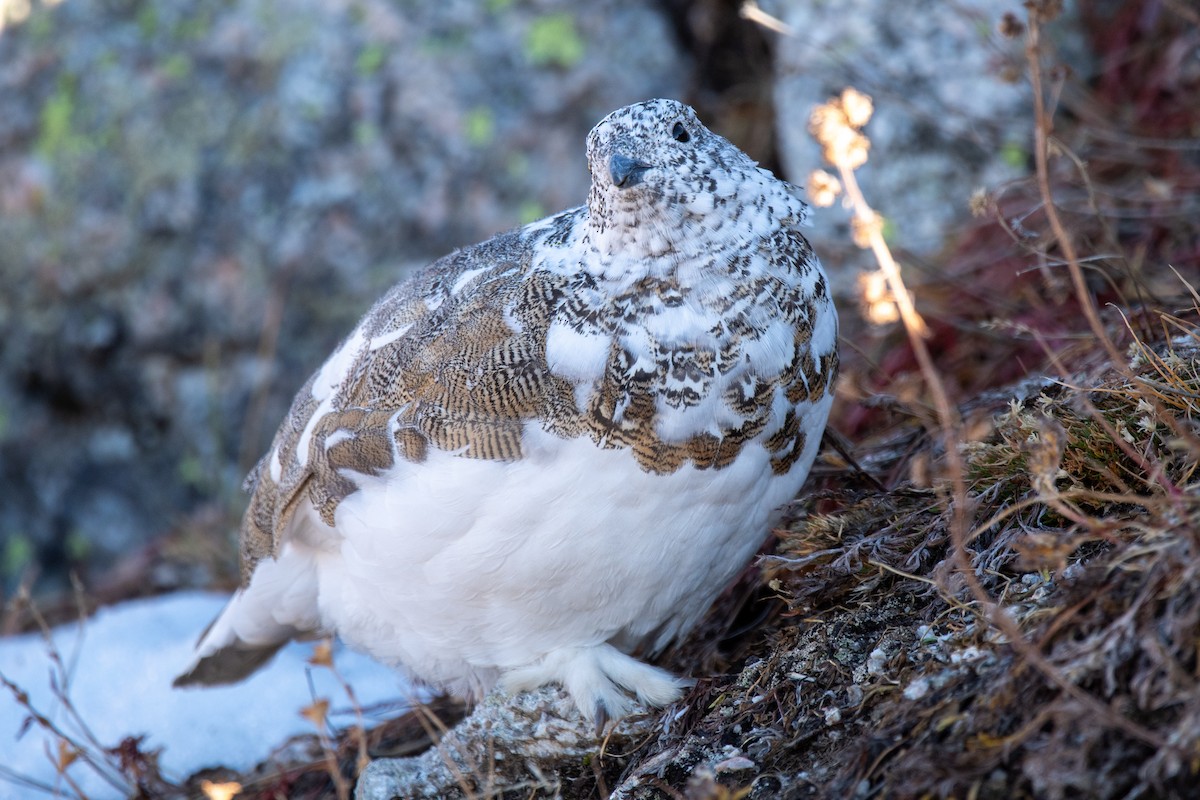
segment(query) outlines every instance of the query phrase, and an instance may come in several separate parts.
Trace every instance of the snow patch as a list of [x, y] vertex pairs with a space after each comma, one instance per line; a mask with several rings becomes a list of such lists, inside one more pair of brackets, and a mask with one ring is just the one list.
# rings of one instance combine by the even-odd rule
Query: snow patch
[[[85, 623], [82, 636], [78, 623], [53, 629], [53, 642], [70, 672], [70, 701], [103, 746], [112, 747], [128, 736], [146, 735], [143, 749], [163, 748], [160, 764], [167, 779], [180, 780], [202, 768], [221, 765], [241, 770], [254, 766], [292, 735], [315, 732], [311, 724], [297, 713], [315, 698], [329, 698], [332, 723], [339, 728], [354, 724], [353, 711], [343, 689], [327, 669], [307, 666], [314, 643], [294, 643], [283, 649], [269, 665], [241, 684], [203, 689], [172, 689], [171, 682], [190, 659], [198, 634], [223, 609], [227, 596], [203, 592], [182, 592], [101, 609]], [[78, 730], [51, 690], [52, 664], [44, 638], [33, 634], [0, 639], [0, 675], [27, 692], [32, 706], [74, 735]], [[34, 723], [21, 737], [20, 731], [27, 714], [8, 690], [0, 686], [0, 746], [5, 770], [52, 786], [60, 784], [46, 752], [56, 752], [54, 739]], [[337, 645], [333, 661], [365, 709], [380, 703], [403, 703], [414, 692], [398, 673], [363, 655]], [[92, 800], [124, 796], [78, 760], [68, 772]], [[11, 783], [0, 773], [0, 800], [40, 796], [35, 790]], [[401, 712], [388, 708], [388, 717]]]

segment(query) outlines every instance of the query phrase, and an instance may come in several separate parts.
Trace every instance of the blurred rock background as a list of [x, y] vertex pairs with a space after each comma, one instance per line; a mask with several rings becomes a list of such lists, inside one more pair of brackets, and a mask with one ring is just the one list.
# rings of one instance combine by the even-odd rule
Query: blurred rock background
[[[862, 177], [901, 254], [918, 265], [953, 245], [945, 232], [967, 235], [971, 191], [1028, 175], [1029, 98], [1018, 67], [1020, 44], [997, 33], [1002, 14], [1020, 3], [922, 1], [899, 9], [880, 0], [838, 3], [771, 0], [759, 6], [726, 0], [602, 0], [579, 5], [560, 0], [180, 0], [176, 2], [0, 0], [0, 434], [0, 581], [8, 592], [23, 581], [42, 593], [61, 590], [71, 569], [93, 590], [129, 593], [234, 580], [234, 530], [243, 505], [241, 478], [266, 446], [293, 393], [380, 292], [411, 270], [455, 248], [583, 201], [587, 191], [583, 136], [607, 111], [644, 98], [670, 95], [694, 104], [707, 123], [794, 183], [822, 164], [805, 128], [812, 105], [852, 84], [877, 98], [873, 151]], [[821, 210], [814, 239], [853, 315], [854, 278], [866, 258], [851, 245], [844, 209]], [[1084, 73], [1090, 62], [1074, 21], [1056, 28]]]

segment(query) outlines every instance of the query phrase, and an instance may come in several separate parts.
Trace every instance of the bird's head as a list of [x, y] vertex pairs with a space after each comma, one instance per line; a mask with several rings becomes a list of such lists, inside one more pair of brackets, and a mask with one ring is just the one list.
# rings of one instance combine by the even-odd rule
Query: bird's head
[[638, 243], [652, 255], [663, 255], [682, 244], [682, 238], [714, 233], [712, 223], [728, 224], [730, 212], [748, 203], [758, 203], [764, 194], [783, 195], [777, 205], [780, 217], [804, 215], [804, 205], [792, 187], [777, 180], [727, 140], [704, 127], [691, 107], [673, 100], [655, 99], [618, 109], [599, 122], [586, 139], [591, 182], [588, 204], [591, 227], [602, 236], [622, 246]]

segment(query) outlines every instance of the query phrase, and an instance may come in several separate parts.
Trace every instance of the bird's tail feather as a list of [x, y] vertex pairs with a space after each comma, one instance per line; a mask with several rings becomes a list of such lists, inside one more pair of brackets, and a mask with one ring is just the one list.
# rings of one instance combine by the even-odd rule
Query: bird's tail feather
[[174, 682], [175, 686], [226, 684], [236, 682], [250, 675], [269, 660], [287, 641], [314, 633], [319, 627], [316, 566], [311, 552], [288, 543], [276, 559], [260, 561], [248, 585], [240, 589], [200, 637], [192, 663]]

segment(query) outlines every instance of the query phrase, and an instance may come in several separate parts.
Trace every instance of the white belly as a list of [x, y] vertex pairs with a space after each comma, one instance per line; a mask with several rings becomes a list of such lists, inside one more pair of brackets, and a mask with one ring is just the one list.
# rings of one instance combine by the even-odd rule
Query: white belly
[[[351, 644], [428, 682], [459, 692], [477, 693], [490, 687], [497, 677], [563, 648], [592, 646], [615, 639], [659, 647], [691, 627], [763, 542], [780, 506], [798, 492], [820, 442], [811, 436], [804, 454], [786, 475], [773, 475], [768, 454], [758, 443], [748, 444], [729, 467], [703, 471], [688, 464], [669, 476], [642, 471], [627, 450], [601, 450], [587, 438], [563, 440], [534, 428], [527, 432], [525, 458], [509, 463], [463, 458], [431, 449], [424, 464], [401, 463], [381, 477], [353, 476], [361, 487], [336, 508], [336, 538], [317, 558], [320, 612], [324, 623]], [[827, 398], [808, 410], [814, 421], [804, 429], [821, 430], [830, 403]]]

